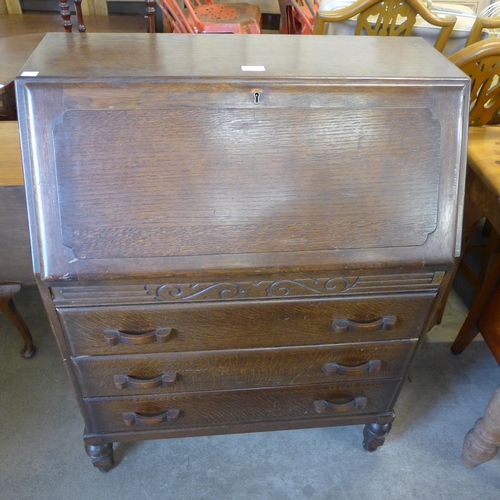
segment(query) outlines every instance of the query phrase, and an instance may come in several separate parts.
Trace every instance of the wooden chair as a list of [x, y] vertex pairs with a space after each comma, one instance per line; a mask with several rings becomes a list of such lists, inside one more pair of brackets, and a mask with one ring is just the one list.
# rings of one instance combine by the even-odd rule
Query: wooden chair
[[410, 36], [416, 21], [417, 14], [430, 24], [440, 28], [434, 47], [442, 52], [452, 32], [456, 22], [456, 17], [447, 15], [438, 15], [430, 11], [422, 0], [358, 0], [351, 5], [331, 11], [318, 11], [315, 18], [313, 34], [318, 35], [326, 34], [325, 28], [327, 24], [341, 22], [356, 18], [355, 35], [388, 36]]
[[466, 42], [465, 47], [477, 42], [484, 30], [499, 29], [500, 27], [500, 3], [492, 3], [483, 11], [482, 11], [474, 23]]
[[312, 34], [313, 32], [314, 20], [320, 4], [319, 0], [279, 0], [280, 16], [281, 26], [280, 26], [282, 34]]
[[171, 26], [171, 31], [177, 33], [220, 33], [257, 34], [261, 33], [261, 13], [258, 6], [245, 3], [223, 4], [213, 4], [211, 0], [184, 0], [186, 10], [180, 7], [176, 0], [156, 0], [158, 6]]

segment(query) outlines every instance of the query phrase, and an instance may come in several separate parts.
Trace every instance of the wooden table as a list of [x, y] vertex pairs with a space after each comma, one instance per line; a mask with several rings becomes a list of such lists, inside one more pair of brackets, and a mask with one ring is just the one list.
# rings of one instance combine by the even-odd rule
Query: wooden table
[[16, 120], [17, 115], [15, 99], [14, 80], [29, 57], [45, 35], [45, 33], [29, 33], [15, 36], [0, 38], [0, 120]]
[[[469, 132], [468, 163], [464, 225], [464, 233], [470, 233], [479, 217], [486, 216], [496, 230], [500, 232], [500, 126], [487, 126], [485, 127], [471, 127]], [[452, 352], [458, 354], [463, 351], [479, 331], [499, 364], [500, 361], [500, 254], [490, 270], [452, 347]], [[462, 460], [466, 466], [473, 467], [494, 457], [500, 445], [500, 386], [495, 392], [490, 401], [484, 417], [478, 420], [474, 428], [465, 436]]]
[[[61, 17], [58, 13], [30, 13], [19, 15], [10, 15], [6, 14], [0, 15], [0, 37], [6, 37], [29, 33], [50, 32], [64, 32], [64, 28]], [[88, 33], [109, 32], [118, 32], [127, 33], [140, 32], [146, 32], [147, 28], [147, 20], [140, 16], [116, 15], [108, 16], [87, 16], [85, 19], [85, 25]], [[74, 29], [77, 33], [76, 22], [76, 18], [73, 14], [72, 19]]]
[[[498, 231], [500, 231], [500, 126], [487, 126], [485, 127], [471, 127], [469, 133], [468, 158], [468, 165], [464, 217], [464, 234], [470, 234], [481, 217], [485, 216]], [[478, 333], [478, 322], [482, 322], [481, 318], [484, 314], [490, 301], [490, 297], [496, 287], [500, 273], [500, 263], [497, 259], [486, 279], [452, 347], [452, 351], [456, 354], [461, 353]], [[482, 334], [496, 359], [500, 364], [500, 336], [489, 328], [489, 323], [483, 323]]]
[[22, 283], [34, 280], [31, 262], [31, 256], [26, 205], [17, 122], [13, 121], [0, 122], [0, 268], [0, 311], [4, 312], [18, 329], [24, 340], [24, 346], [21, 352], [22, 357], [31, 357], [35, 351], [30, 333], [25, 323], [15, 308], [12, 298], [20, 289]]
[[[47, 32], [63, 32], [64, 28], [60, 15], [56, 13], [52, 14], [38, 13], [34, 14], [10, 15], [0, 15], [0, 120], [17, 120], [14, 86], [13, 81], [30, 56]], [[116, 16], [85, 16], [85, 22], [87, 33], [98, 32], [147, 32], [147, 20], [139, 16]], [[73, 23], [76, 24], [76, 17], [72, 16]]]

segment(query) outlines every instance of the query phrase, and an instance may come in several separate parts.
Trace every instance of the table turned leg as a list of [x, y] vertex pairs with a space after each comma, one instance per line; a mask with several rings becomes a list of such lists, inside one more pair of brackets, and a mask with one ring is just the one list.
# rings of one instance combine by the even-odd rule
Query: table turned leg
[[18, 330], [22, 337], [24, 342], [24, 346], [20, 353], [22, 357], [27, 358], [31, 357], [35, 352], [35, 346], [34, 348], [32, 337], [26, 324], [17, 310], [12, 299], [21, 289], [21, 284], [0, 284], [0, 309], [14, 325]]
[[63, 25], [66, 32], [71, 33], [72, 31], [71, 12], [70, 14], [69, 4], [67, 0], [60, 0], [60, 14], [63, 20]]
[[92, 460], [92, 464], [102, 472], [108, 472], [112, 468], [114, 464], [113, 455], [113, 443], [106, 443], [94, 445], [89, 444], [85, 443], [85, 450], [87, 454]]
[[484, 416], [477, 421], [473, 429], [469, 431], [464, 439], [462, 461], [465, 466], [471, 468], [494, 458], [500, 446], [500, 386], [498, 386], [489, 402]]

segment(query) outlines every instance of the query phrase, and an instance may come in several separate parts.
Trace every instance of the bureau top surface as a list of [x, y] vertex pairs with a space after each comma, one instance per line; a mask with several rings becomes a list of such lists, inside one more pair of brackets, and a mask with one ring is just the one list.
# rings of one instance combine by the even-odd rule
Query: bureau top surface
[[[179, 34], [73, 34], [51, 33], [46, 36], [23, 68], [23, 72], [37, 72], [37, 78], [90, 79], [110, 78], [213, 77], [256, 79], [277, 78], [338, 78], [389, 79], [393, 78], [418, 79], [453, 79], [466, 80], [466, 76], [422, 38], [414, 37], [294, 36], [272, 35], [211, 35], [207, 36]], [[243, 67], [260, 67], [258, 71]]]

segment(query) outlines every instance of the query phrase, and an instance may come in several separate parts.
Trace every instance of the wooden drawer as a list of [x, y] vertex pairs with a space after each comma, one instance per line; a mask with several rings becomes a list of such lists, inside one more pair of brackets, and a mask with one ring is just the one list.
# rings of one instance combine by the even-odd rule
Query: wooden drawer
[[[391, 295], [366, 298], [344, 298], [340, 299], [243, 301], [236, 303], [207, 303], [120, 307], [57, 308], [65, 331], [72, 355], [121, 354], [188, 351], [330, 344], [387, 340], [418, 337], [435, 294], [430, 293]], [[354, 322], [348, 326], [347, 320]]]
[[414, 340], [383, 342], [368, 344], [352, 344], [336, 346], [279, 348], [242, 350], [118, 356], [81, 357], [72, 359], [84, 397], [138, 394], [154, 394], [273, 387], [401, 377], [416, 344]]
[[93, 427], [92, 432], [104, 432], [133, 431], [151, 429], [186, 428], [200, 426], [228, 425], [238, 423], [259, 422], [306, 418], [319, 418], [337, 415], [341, 416], [389, 411], [392, 400], [400, 381], [392, 379], [387, 381], [347, 383], [343, 384], [238, 391], [212, 392], [176, 395], [111, 398], [94, 398], [84, 399]]

